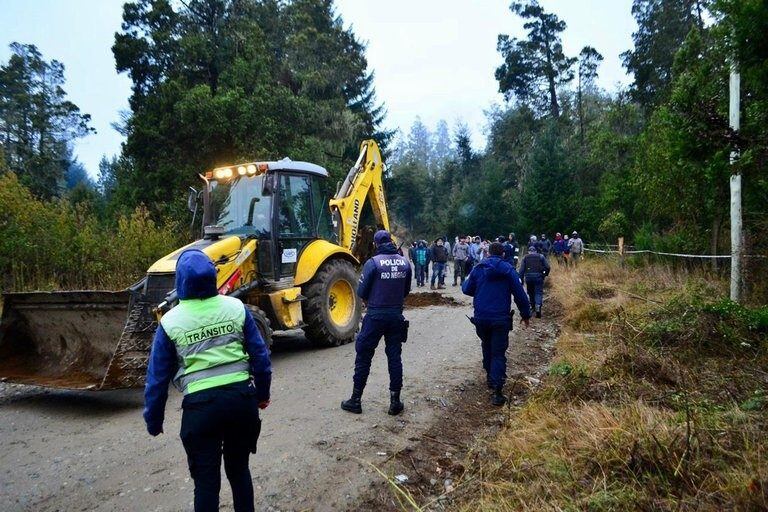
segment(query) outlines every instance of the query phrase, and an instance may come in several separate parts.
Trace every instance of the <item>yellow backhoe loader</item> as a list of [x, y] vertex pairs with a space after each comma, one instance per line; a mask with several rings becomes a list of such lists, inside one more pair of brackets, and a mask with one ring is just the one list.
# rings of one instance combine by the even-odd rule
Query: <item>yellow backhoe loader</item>
[[383, 163], [378, 145], [372, 139], [361, 143], [359, 157], [332, 199], [323, 196], [321, 182], [329, 177], [327, 171], [318, 165], [288, 160], [257, 162], [218, 168], [201, 175], [203, 190], [190, 189], [189, 208], [196, 213], [202, 202], [203, 237], [154, 262], [143, 279], [123, 291], [78, 291], [5, 293], [0, 332], [0, 380], [47, 387], [99, 390], [142, 386], [151, 342], [159, 317], [175, 305], [175, 263], [183, 250], [198, 247], [216, 263], [218, 292], [238, 297], [249, 306], [265, 338], [271, 344], [272, 330], [303, 329], [307, 338], [318, 345], [335, 346], [351, 342], [358, 329], [361, 304], [355, 293], [358, 268], [364, 253], [370, 249], [372, 226], [365, 230], [360, 226], [363, 208], [369, 200], [377, 229], [390, 229], [382, 181]]

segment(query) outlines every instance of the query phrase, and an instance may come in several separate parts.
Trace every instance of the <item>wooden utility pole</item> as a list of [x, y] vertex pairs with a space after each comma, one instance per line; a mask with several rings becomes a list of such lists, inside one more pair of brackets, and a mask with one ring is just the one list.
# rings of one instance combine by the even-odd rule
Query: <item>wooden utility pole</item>
[[618, 250], [620, 257], [620, 263], [621, 267], [624, 267], [625, 261], [625, 253], [624, 238], [623, 236], [618, 238]]
[[[731, 259], [730, 299], [739, 303], [742, 293], [742, 249], [743, 245], [742, 222], [742, 201], [741, 197], [742, 181], [739, 170], [731, 174], [730, 181]], [[736, 62], [732, 60], [729, 84], [730, 95], [729, 110], [729, 120], [731, 129], [737, 133], [740, 128], [740, 75], [738, 71]], [[730, 163], [733, 167], [739, 157], [739, 150], [735, 147], [730, 154]]]

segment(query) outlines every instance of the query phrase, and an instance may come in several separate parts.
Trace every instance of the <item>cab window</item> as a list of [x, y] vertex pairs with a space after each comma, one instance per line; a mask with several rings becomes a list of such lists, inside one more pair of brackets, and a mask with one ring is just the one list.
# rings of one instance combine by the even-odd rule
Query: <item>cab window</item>
[[309, 177], [284, 174], [280, 174], [278, 227], [280, 238], [307, 238], [313, 236], [311, 193]]

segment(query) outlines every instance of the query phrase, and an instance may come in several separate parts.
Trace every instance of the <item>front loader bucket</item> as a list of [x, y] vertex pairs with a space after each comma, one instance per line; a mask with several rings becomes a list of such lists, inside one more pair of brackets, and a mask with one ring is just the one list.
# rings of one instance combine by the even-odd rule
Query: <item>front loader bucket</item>
[[3, 295], [3, 310], [0, 322], [0, 380], [9, 382], [56, 388], [98, 390], [142, 386], [151, 338], [156, 326], [150, 306], [134, 288], [121, 291], [87, 291], [8, 293]]

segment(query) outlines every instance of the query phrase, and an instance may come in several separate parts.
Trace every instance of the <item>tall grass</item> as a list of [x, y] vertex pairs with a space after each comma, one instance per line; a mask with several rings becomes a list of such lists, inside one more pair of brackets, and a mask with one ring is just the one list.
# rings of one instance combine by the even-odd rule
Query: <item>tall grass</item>
[[20, 183], [13, 173], [0, 176], [0, 286], [5, 291], [15, 290], [88, 289], [92, 288], [115, 289], [123, 288], [139, 278], [153, 261], [183, 244], [184, 232], [172, 224], [157, 224], [151, 218], [146, 208], [140, 207], [130, 214], [119, 216], [113, 223], [100, 218], [85, 206], [74, 206], [65, 200], [43, 201], [36, 198]]
[[521, 410], [510, 415], [504, 430], [488, 443], [492, 456], [471, 467], [464, 478], [482, 477], [477, 491], [456, 505], [461, 510], [508, 511], [575, 510], [601, 511], [666, 510], [766, 510], [768, 503], [768, 308], [747, 309], [724, 299], [727, 283], [703, 271], [686, 271], [657, 266], [629, 270], [602, 258], [568, 271], [553, 271], [551, 291], [564, 310], [564, 326], [557, 343], [557, 353], [544, 384]]

